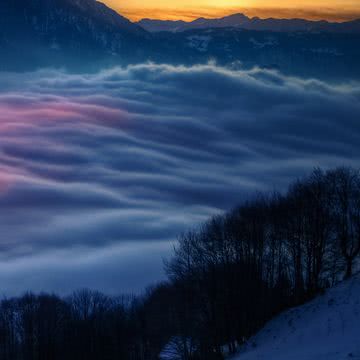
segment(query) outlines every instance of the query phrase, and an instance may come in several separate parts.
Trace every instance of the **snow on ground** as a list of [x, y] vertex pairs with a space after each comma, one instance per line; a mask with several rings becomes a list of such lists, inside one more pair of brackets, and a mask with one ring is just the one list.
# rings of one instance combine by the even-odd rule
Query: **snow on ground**
[[314, 300], [304, 305], [285, 312], [270, 322], [255, 336], [249, 341], [246, 347], [232, 360], [339, 360], [360, 359], [360, 275], [356, 275], [351, 279], [340, 284]]

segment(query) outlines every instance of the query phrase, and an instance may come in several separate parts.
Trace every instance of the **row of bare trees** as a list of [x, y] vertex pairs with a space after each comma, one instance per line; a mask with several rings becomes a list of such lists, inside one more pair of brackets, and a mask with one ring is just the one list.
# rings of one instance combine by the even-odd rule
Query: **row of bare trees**
[[326, 172], [316, 169], [309, 177], [294, 182], [285, 194], [260, 194], [227, 214], [212, 218], [199, 229], [183, 234], [180, 238], [173, 258], [165, 265], [172, 285], [177, 291], [179, 320], [176, 336], [183, 339], [182, 359], [192, 359], [186, 339], [196, 340], [197, 355], [202, 359], [222, 358], [225, 352], [234, 353], [237, 347], [274, 315], [290, 306], [301, 304], [342, 279], [352, 276], [360, 251], [360, 173], [352, 168], [339, 168]]
[[169, 280], [148, 289], [144, 296], [111, 298], [95, 291], [82, 290], [65, 299], [52, 295], [39, 295], [27, 294], [19, 298], [4, 299], [0, 304], [0, 360], [83, 360], [154, 360], [160, 358], [184, 360], [222, 359], [226, 353], [232, 353], [267, 321], [284, 309], [303, 303], [344, 278], [350, 277], [357, 268], [360, 250], [360, 174], [352, 168], [341, 168], [325, 172], [316, 169], [309, 177], [297, 181], [290, 186], [286, 193], [258, 194], [250, 200], [224, 215], [214, 217], [194, 231], [189, 231], [181, 236], [171, 259], [165, 265]]
[[27, 294], [19, 298], [4, 299], [0, 305], [0, 360], [20, 360], [93, 359], [139, 359], [133, 335], [137, 330], [139, 323], [136, 316], [131, 316], [133, 310], [136, 306], [136, 300], [128, 297], [110, 298], [96, 291], [83, 290], [75, 293], [70, 298], [62, 299], [58, 296], [45, 294], [39, 295]]

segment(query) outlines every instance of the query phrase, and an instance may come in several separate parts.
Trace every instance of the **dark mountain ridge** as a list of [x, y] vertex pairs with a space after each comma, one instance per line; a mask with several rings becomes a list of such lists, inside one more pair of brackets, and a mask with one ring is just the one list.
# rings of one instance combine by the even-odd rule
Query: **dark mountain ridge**
[[55, 65], [63, 63], [66, 57], [77, 58], [79, 64], [87, 58], [94, 58], [105, 55], [127, 57], [131, 54], [135, 55], [150, 35], [138, 25], [132, 23], [102, 3], [94, 0], [3, 0], [0, 12], [0, 47], [6, 59], [15, 65], [23, 60], [18, 57], [26, 57], [29, 65], [43, 62], [46, 57], [49, 63]]
[[87, 30], [101, 30], [104, 32], [112, 32], [118, 35], [122, 34], [143, 35], [147, 34], [141, 27], [133, 23], [102, 3], [94, 0], [3, 0], [0, 15], [2, 30], [14, 31], [23, 34], [24, 26], [43, 34], [56, 34], [60, 30], [77, 31], [79, 32]]
[[[123, 66], [151, 61], [157, 63], [168, 63], [176, 65], [186, 65], [203, 64], [213, 60], [220, 65], [248, 69], [257, 66], [269, 69], [275, 69], [290, 75], [328, 79], [360, 79], [360, 32], [330, 31], [289, 31], [302, 26], [305, 30], [308, 20], [289, 20], [288, 31], [277, 31], [273, 22], [272, 31], [248, 29], [233, 25], [249, 21], [245, 15], [237, 14], [221, 19], [211, 20], [212, 27], [208, 29], [209, 19], [199, 19], [193, 22], [198, 28], [181, 31], [172, 31], [148, 32], [98, 1], [92, 0], [3, 0], [0, 9], [0, 71], [13, 71], [32, 70], [44, 67], [64, 67], [71, 71], [96, 71], [101, 68], [119, 65]], [[161, 26], [169, 24], [180, 26], [183, 22], [161, 22]], [[285, 23], [281, 20], [273, 20], [283, 28]], [[335, 26], [349, 27], [349, 23], [343, 23]], [[354, 21], [352, 29], [360, 22]], [[328, 22], [316, 22], [324, 25]], [[224, 27], [224, 20], [229, 26]], [[251, 19], [252, 24], [258, 20]]]
[[182, 32], [187, 30], [198, 29], [234, 27], [248, 30], [269, 31], [279, 32], [306, 31], [316, 32], [321, 31], [339, 33], [360, 33], [360, 20], [337, 23], [323, 20], [319, 21], [314, 21], [302, 19], [281, 19], [273, 18], [261, 19], [257, 17], [250, 18], [243, 14], [239, 13], [220, 18], [210, 19], [200, 18], [190, 22], [180, 21], [167, 21], [148, 19], [143, 19], [137, 23], [145, 29], [150, 32], [170, 31], [171, 32]]

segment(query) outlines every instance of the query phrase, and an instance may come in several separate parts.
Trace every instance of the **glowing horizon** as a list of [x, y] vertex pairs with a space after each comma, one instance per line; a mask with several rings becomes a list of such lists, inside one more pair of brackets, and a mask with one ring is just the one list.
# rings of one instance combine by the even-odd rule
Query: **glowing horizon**
[[284, 0], [275, 0], [270, 7], [267, 2], [263, 0], [248, 0], [244, 1], [234, 0], [224, 0], [220, 1], [210, 0], [186, 0], [182, 1], [178, 0], [173, 0], [170, 6], [168, 1], [162, 0], [142, 0], [123, 1], [117, 0], [103, 0], [107, 5], [133, 21], [137, 21], [143, 18], [148, 18], [166, 20], [181, 20], [190, 21], [200, 17], [206, 17], [211, 18], [224, 16], [240, 12], [245, 14], [250, 17], [257, 16], [263, 18], [269, 17], [282, 18], [302, 18], [314, 20], [345, 21], [360, 18], [360, 5], [359, 1], [353, 0], [318, 0], [314, 6], [314, 1], [307, 0], [299, 1], [293, 1], [290, 5]]

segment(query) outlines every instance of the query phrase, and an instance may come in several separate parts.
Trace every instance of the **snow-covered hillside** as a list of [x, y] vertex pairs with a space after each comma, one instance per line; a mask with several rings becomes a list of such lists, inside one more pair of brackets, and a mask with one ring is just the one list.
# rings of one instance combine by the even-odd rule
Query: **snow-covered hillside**
[[234, 360], [333, 360], [360, 359], [360, 274], [340, 284], [315, 300], [297, 308], [285, 312], [266, 325], [264, 329], [251, 339], [248, 344]]

